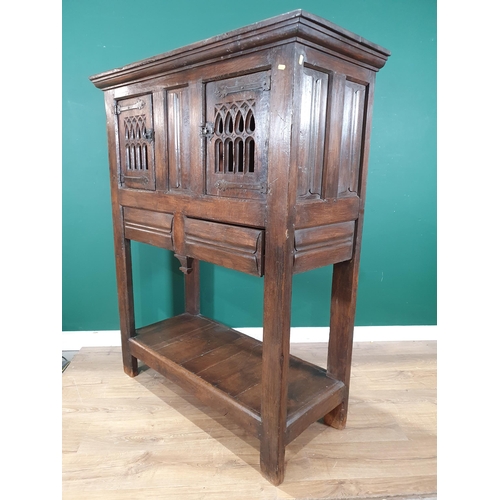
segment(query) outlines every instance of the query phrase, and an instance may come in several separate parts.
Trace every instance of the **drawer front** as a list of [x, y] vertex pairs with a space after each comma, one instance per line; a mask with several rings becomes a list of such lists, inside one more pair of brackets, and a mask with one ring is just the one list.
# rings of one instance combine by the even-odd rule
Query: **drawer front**
[[173, 250], [172, 225], [173, 215], [167, 213], [155, 212], [148, 210], [126, 207], [123, 208], [125, 238], [156, 246]]
[[352, 257], [355, 221], [343, 222], [345, 223], [330, 224], [311, 228], [299, 229], [295, 231], [295, 236], [294, 273], [302, 272], [323, 266], [348, 260]]
[[250, 274], [259, 276], [263, 276], [263, 244], [264, 234], [262, 230], [189, 218], [185, 218], [185, 249], [186, 255], [191, 257]]

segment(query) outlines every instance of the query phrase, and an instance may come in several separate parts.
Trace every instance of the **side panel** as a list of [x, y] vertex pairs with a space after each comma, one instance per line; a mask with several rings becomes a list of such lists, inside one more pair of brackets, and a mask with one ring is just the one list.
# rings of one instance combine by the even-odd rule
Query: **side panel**
[[327, 105], [329, 78], [329, 74], [305, 66], [302, 73], [300, 119], [298, 173], [298, 198], [317, 199], [321, 198], [323, 178], [323, 172], [325, 155], [327, 116]]
[[347, 80], [346, 79], [344, 91], [344, 101], [342, 122], [342, 135], [339, 171], [338, 196], [341, 197], [349, 193], [358, 193], [359, 189], [358, 185], [361, 155], [363, 132], [363, 125], [365, 114], [366, 86]]
[[366, 116], [367, 87], [371, 79], [369, 72], [320, 52], [304, 48], [303, 59], [301, 63], [298, 105], [300, 116], [300, 132], [297, 138], [298, 170], [298, 179], [297, 200], [299, 204], [348, 197], [358, 194], [359, 174], [363, 152], [363, 145]]

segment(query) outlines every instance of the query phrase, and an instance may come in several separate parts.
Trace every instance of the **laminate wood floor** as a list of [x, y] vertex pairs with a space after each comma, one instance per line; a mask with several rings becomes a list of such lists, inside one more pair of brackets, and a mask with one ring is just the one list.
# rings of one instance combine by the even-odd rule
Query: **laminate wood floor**
[[[267, 482], [259, 473], [259, 441], [247, 434], [226, 417], [198, 402], [195, 398], [151, 369], [143, 367], [136, 378], [130, 378], [122, 371], [120, 348], [85, 348], [75, 355], [62, 376], [63, 425], [62, 482], [64, 500], [211, 499], [255, 500], [260, 499], [435, 499], [437, 487], [436, 470], [436, 342], [364, 342], [355, 344], [353, 354], [350, 407], [346, 430], [340, 431], [316, 422], [287, 447], [285, 480], [278, 488]], [[291, 353], [323, 367], [326, 363], [326, 344], [292, 344]]]

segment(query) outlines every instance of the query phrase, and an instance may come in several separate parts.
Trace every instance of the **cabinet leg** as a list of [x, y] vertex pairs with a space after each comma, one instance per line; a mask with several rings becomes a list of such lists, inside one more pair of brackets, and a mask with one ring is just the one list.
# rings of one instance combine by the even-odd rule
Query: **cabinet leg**
[[333, 410], [324, 416], [324, 423], [329, 426], [330, 426], [339, 430], [343, 430], [346, 425], [347, 415], [348, 399], [345, 399], [342, 403]]
[[263, 393], [268, 394], [263, 398], [261, 407], [262, 417], [262, 432], [260, 446], [260, 466], [262, 475], [270, 482], [275, 485], [281, 484], [284, 480], [285, 466], [285, 441], [286, 419], [286, 398], [279, 394], [273, 397], [271, 393], [278, 393], [282, 391], [282, 381], [286, 381], [286, 376], [283, 378], [283, 373], [282, 366], [276, 366], [276, 372], [274, 380], [263, 380]]
[[[290, 333], [291, 291], [292, 274], [291, 269], [291, 258], [288, 267], [283, 270], [283, 262], [276, 259], [267, 261], [275, 265], [269, 264], [266, 270], [264, 286], [264, 314], [263, 337], [262, 376], [262, 398], [261, 407], [262, 429], [260, 456], [260, 463], [263, 476], [273, 484], [278, 485], [283, 481], [285, 469], [285, 439], [287, 412]], [[276, 279], [275, 268], [280, 272]]]
[[128, 339], [135, 335], [135, 320], [133, 294], [131, 253], [130, 240], [126, 239], [120, 239], [116, 245], [116, 257], [117, 281], [119, 305], [120, 324], [123, 364], [125, 373], [132, 377], [136, 376], [138, 372], [137, 358], [131, 355], [128, 342]]
[[276, 486], [282, 483], [284, 479], [285, 465], [285, 448], [284, 444], [279, 444], [277, 441], [273, 442], [268, 438], [265, 442], [262, 438], [261, 445], [260, 466], [262, 475], [271, 483]]
[[335, 264], [333, 276], [331, 303], [330, 332], [328, 349], [327, 370], [334, 378], [343, 382], [346, 387], [345, 396], [343, 402], [324, 417], [324, 423], [338, 429], [345, 429], [347, 416], [351, 367], [355, 311], [359, 263], [359, 259], [354, 256], [350, 261]]
[[185, 311], [190, 314], [196, 315], [200, 314], [200, 270], [199, 261], [195, 259], [191, 259], [190, 264], [191, 270], [192, 271], [185, 275]]

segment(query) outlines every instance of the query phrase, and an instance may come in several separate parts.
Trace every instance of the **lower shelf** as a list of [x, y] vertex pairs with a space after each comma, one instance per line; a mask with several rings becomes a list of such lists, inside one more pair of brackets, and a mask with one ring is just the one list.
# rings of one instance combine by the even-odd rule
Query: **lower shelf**
[[[137, 335], [129, 340], [131, 354], [196, 396], [202, 401], [232, 418], [255, 436], [260, 437], [261, 429], [261, 399], [262, 343], [252, 338], [205, 317], [183, 314], [137, 330]], [[310, 425], [341, 403], [344, 395], [344, 383], [329, 377], [324, 369], [290, 355], [288, 378], [287, 432], [287, 444]]]

